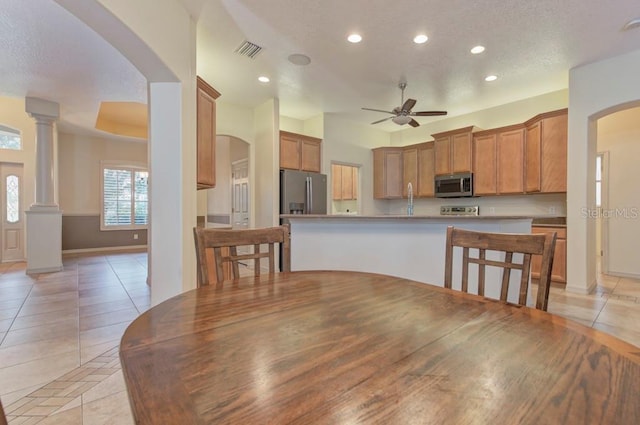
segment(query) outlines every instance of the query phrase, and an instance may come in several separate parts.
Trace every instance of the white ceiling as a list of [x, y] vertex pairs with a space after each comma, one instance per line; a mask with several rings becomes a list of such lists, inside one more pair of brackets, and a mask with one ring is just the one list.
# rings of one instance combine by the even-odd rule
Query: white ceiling
[[[322, 113], [339, 113], [348, 118], [366, 123], [386, 117], [381, 113], [362, 111], [361, 107], [389, 110], [400, 104], [399, 80], [407, 80], [406, 97], [418, 99], [414, 111], [446, 109], [454, 116], [568, 87], [568, 69], [640, 48], [640, 28], [622, 32], [625, 22], [640, 16], [640, 3], [636, 0], [538, 0], [534, 1], [462, 0], [439, 1], [423, 0], [181, 0], [192, 14], [198, 17], [198, 73], [223, 94], [219, 101], [254, 107], [273, 97], [279, 98], [281, 114], [302, 120]], [[3, 0], [0, 10], [0, 96], [37, 96], [61, 103], [61, 131], [92, 132], [100, 101], [146, 101], [146, 82], [140, 73], [118, 52], [52, 0]], [[232, 51], [246, 39], [265, 49], [254, 59], [239, 56]], [[291, 64], [286, 58], [294, 52], [309, 55], [312, 64], [303, 67]], [[346, 43], [346, 35], [357, 30], [365, 39], [359, 44]], [[421, 31], [430, 37], [425, 45], [414, 45], [411, 38]], [[389, 122], [375, 126], [388, 132], [406, 128]], [[484, 54], [473, 56], [468, 50], [479, 43], [487, 47]], [[270, 76], [271, 83], [264, 85], [256, 80], [262, 74]], [[488, 73], [500, 76], [493, 84], [483, 80]], [[421, 117], [417, 121], [425, 123], [441, 118]]]

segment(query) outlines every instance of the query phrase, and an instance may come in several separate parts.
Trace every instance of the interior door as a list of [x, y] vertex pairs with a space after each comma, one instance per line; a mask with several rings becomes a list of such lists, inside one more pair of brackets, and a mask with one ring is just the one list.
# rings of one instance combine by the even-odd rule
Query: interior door
[[232, 227], [235, 229], [245, 229], [249, 227], [249, 191], [248, 160], [242, 160], [232, 164]]
[[18, 164], [0, 163], [0, 207], [1, 211], [0, 234], [0, 241], [1, 245], [0, 258], [1, 262], [18, 261], [24, 260], [24, 228], [23, 199], [23, 169], [22, 164]]

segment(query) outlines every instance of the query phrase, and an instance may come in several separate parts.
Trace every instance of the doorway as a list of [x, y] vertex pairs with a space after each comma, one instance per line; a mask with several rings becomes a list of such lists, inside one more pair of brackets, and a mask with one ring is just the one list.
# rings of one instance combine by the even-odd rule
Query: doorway
[[232, 189], [231, 193], [232, 199], [232, 229], [245, 229], [249, 228], [249, 178], [248, 159], [232, 162]]
[[0, 232], [0, 262], [24, 261], [24, 222], [23, 199], [23, 164], [0, 163], [0, 207], [1, 211]]

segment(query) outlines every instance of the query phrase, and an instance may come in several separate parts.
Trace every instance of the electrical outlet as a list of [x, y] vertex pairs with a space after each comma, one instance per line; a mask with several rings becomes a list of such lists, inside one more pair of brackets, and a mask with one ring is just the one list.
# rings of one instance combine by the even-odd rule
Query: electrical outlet
[[550, 206], [548, 209], [549, 214], [555, 214], [556, 212], [556, 207], [554, 206]]
[[138, 239], [138, 234], [136, 233], [133, 234], [133, 239], [136, 240]]
[[489, 209], [489, 213], [491, 214], [495, 214], [495, 209], [494, 207], [490, 207]]

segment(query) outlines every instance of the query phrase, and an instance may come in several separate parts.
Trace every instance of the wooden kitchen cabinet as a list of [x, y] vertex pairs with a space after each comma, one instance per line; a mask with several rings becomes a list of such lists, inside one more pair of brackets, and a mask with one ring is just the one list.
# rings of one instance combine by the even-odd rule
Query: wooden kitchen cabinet
[[347, 200], [356, 200], [358, 192], [357, 188], [358, 184], [358, 168], [354, 166], [336, 164], [332, 164], [332, 196], [334, 201]]
[[525, 130], [523, 125], [516, 125], [499, 130], [497, 136], [497, 194], [520, 194], [524, 193], [524, 144]]
[[567, 177], [567, 143], [568, 109], [563, 109], [538, 115], [525, 123], [526, 127], [525, 146], [525, 191], [535, 193], [566, 193]]
[[418, 197], [434, 197], [435, 195], [434, 191], [435, 185], [434, 180], [435, 176], [434, 151], [434, 142], [428, 142], [417, 145], [417, 157], [418, 179], [418, 183], [417, 192], [415, 187], [414, 189], [414, 194]]
[[433, 134], [434, 142], [434, 147], [435, 175], [459, 173], [472, 171], [472, 135], [475, 128], [472, 126], [441, 133]]
[[408, 190], [408, 184], [411, 183], [414, 197], [417, 197], [419, 183], [418, 182], [418, 149], [416, 145], [412, 145], [404, 148], [403, 153], [403, 197], [407, 199], [409, 195]]
[[[551, 281], [557, 283], [566, 284], [566, 259], [567, 255], [566, 234], [566, 227], [550, 227], [541, 225], [539, 226], [532, 226], [532, 233], [546, 233], [557, 232], [556, 245], [553, 260]], [[538, 255], [533, 255], [531, 263], [531, 277], [539, 280], [542, 257]]]
[[399, 147], [382, 147], [373, 149], [374, 162], [373, 167], [374, 199], [393, 199], [402, 198], [403, 192], [403, 148]]
[[216, 100], [221, 94], [201, 78], [197, 76], [197, 185], [197, 189], [206, 189], [215, 187], [216, 182], [215, 161], [216, 127]]
[[474, 134], [473, 143], [473, 161], [474, 195], [497, 195], [497, 133], [491, 130], [487, 130]]
[[474, 195], [494, 195], [523, 193], [524, 138], [524, 125], [514, 125], [485, 131], [475, 132], [473, 140], [473, 153]]
[[280, 168], [285, 169], [289, 169], [313, 172], [320, 172], [321, 168], [321, 139], [299, 134], [284, 131], [280, 131]]

